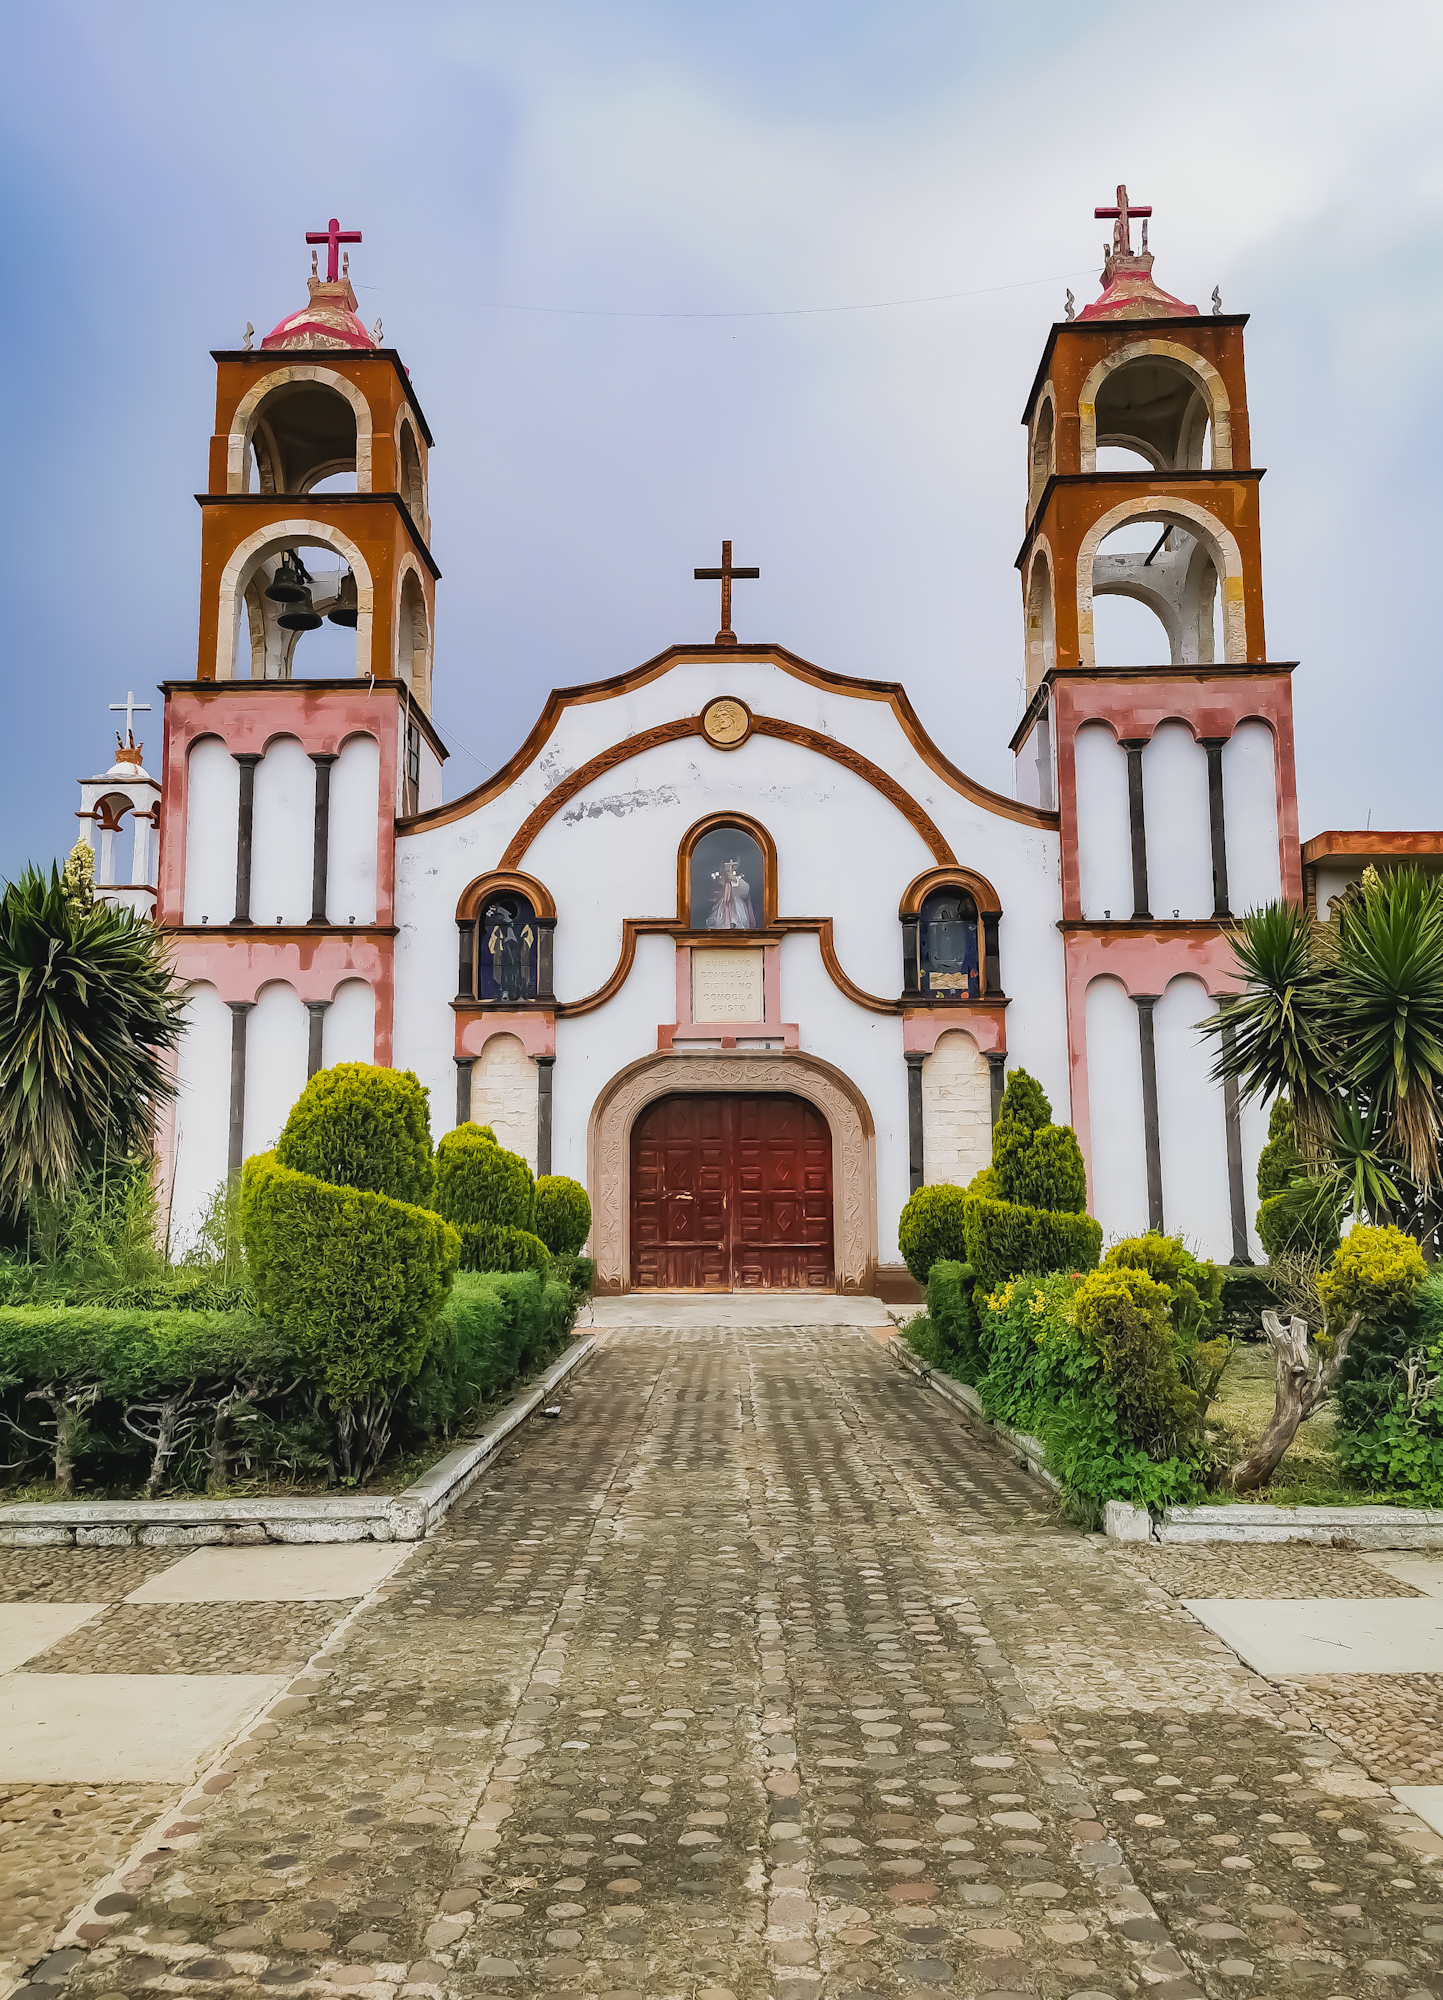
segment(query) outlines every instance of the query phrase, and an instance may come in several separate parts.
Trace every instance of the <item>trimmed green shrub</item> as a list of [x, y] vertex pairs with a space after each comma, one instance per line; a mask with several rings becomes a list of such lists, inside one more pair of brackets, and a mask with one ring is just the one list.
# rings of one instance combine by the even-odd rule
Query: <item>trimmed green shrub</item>
[[437, 1213], [375, 1193], [330, 1183], [286, 1167], [273, 1152], [248, 1159], [243, 1168], [241, 1229], [260, 1308], [295, 1338], [309, 1373], [337, 1408], [391, 1398], [417, 1373], [434, 1341], [439, 1314], [457, 1269], [460, 1246], [457, 1234]]
[[1256, 1232], [1271, 1262], [1288, 1256], [1312, 1254], [1327, 1257], [1339, 1243], [1341, 1213], [1336, 1204], [1321, 1198], [1317, 1186], [1298, 1181], [1282, 1192], [1271, 1195], [1260, 1203], [1255, 1220]]
[[926, 1286], [933, 1264], [940, 1259], [962, 1261], [966, 1254], [964, 1213], [967, 1199], [962, 1188], [945, 1184], [916, 1189], [901, 1213], [898, 1228], [899, 1244], [906, 1267], [919, 1284]]
[[457, 1224], [457, 1233], [460, 1239], [460, 1264], [462, 1269], [473, 1272], [516, 1272], [528, 1270], [548, 1272], [551, 1262], [550, 1252], [540, 1238], [528, 1230], [491, 1223]]
[[521, 1373], [545, 1365], [560, 1351], [572, 1331], [579, 1298], [564, 1282], [529, 1272], [460, 1273], [440, 1317], [436, 1346], [403, 1400], [406, 1430], [434, 1436], [475, 1415], [481, 1406], [503, 1394]]
[[412, 1072], [348, 1062], [313, 1075], [291, 1111], [274, 1153], [280, 1166], [322, 1182], [377, 1194], [425, 1209], [433, 1204], [435, 1185], [427, 1105], [428, 1093]]
[[965, 1217], [965, 1253], [980, 1285], [990, 1291], [1006, 1278], [1027, 1271], [1085, 1272], [1096, 1267], [1101, 1253], [1102, 1227], [1085, 1214], [1059, 1213], [968, 1196]]
[[591, 1225], [591, 1206], [585, 1187], [567, 1176], [548, 1175], [538, 1178], [535, 1184], [534, 1231], [554, 1254], [577, 1254], [586, 1241]]
[[579, 1308], [594, 1291], [596, 1267], [593, 1259], [564, 1253], [552, 1253], [552, 1269], [558, 1280], [567, 1285]]
[[970, 1265], [948, 1260], [934, 1262], [927, 1283], [927, 1314], [935, 1330], [937, 1356], [942, 1366], [956, 1378], [973, 1384], [979, 1379], [986, 1365], [979, 1337], [979, 1320], [973, 1297], [974, 1274]]
[[993, 1136], [993, 1163], [997, 1198], [1020, 1206], [1082, 1214], [1086, 1207], [1086, 1176], [1080, 1148], [1070, 1127], [1051, 1124], [1051, 1106], [1040, 1086], [1024, 1070], [1015, 1069], [1008, 1078]]
[[437, 1150], [435, 1204], [439, 1213], [456, 1226], [489, 1224], [522, 1231], [532, 1230], [535, 1184], [528, 1164], [518, 1155], [500, 1147], [486, 1129], [469, 1122], [444, 1135]]
[[1103, 1375], [1113, 1388], [1120, 1417], [1131, 1438], [1154, 1458], [1166, 1458], [1187, 1450], [1196, 1436], [1199, 1397], [1183, 1380], [1169, 1312], [1172, 1291], [1141, 1267], [1122, 1265], [1088, 1274], [1073, 1296], [1077, 1336], [1100, 1355]]
[[1259, 1154], [1256, 1178], [1257, 1191], [1260, 1201], [1281, 1194], [1304, 1173], [1305, 1163], [1294, 1142], [1294, 1111], [1289, 1099], [1281, 1097], [1274, 1101], [1270, 1112], [1267, 1142]]
[[1211, 1338], [1221, 1330], [1224, 1269], [1214, 1263], [1194, 1257], [1180, 1236], [1151, 1231], [1141, 1236], [1122, 1240], [1109, 1249], [1102, 1261], [1104, 1269], [1140, 1269], [1170, 1290], [1172, 1323], [1193, 1339]]

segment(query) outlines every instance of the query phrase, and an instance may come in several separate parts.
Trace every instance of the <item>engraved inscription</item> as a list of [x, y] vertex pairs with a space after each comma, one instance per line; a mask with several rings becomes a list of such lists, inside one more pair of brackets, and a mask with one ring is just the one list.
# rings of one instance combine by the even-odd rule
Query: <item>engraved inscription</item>
[[727, 1021], [760, 1022], [763, 1018], [763, 950], [718, 950], [701, 948], [692, 950], [692, 1020], [704, 1023]]

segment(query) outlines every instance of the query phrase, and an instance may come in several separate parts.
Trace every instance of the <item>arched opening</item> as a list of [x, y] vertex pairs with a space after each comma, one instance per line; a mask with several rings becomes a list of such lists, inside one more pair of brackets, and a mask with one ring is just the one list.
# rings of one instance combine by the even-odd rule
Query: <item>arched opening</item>
[[250, 679], [347, 678], [357, 673], [361, 646], [360, 627], [364, 614], [369, 639], [370, 581], [318, 525], [313, 533], [278, 534], [275, 543], [254, 552], [241, 568], [235, 610], [237, 666], [248, 657]]
[[752, 830], [731, 820], [710, 824], [694, 838], [690, 836], [686, 870], [687, 898], [687, 921], [691, 929], [751, 930], [765, 927], [774, 898], [761, 845]]
[[1100, 457], [1104, 447], [1125, 448], [1159, 472], [1205, 470], [1210, 432], [1211, 404], [1207, 389], [1197, 371], [1171, 356], [1148, 352], [1125, 359], [1107, 371], [1097, 387], [1094, 399], [1096, 470], [1105, 470]]
[[1214, 554], [1206, 540], [1191, 528], [1161, 515], [1143, 512], [1115, 526], [1102, 541], [1092, 560], [1093, 664], [1104, 666], [1211, 664], [1215, 657], [1219, 578]]
[[1047, 481], [1055, 468], [1055, 411], [1051, 395], [1044, 399], [1036, 417], [1031, 445], [1028, 500], [1028, 519], [1036, 510]]
[[428, 713], [430, 708], [429, 663], [429, 624], [424, 593], [420, 579], [414, 569], [407, 569], [402, 580], [399, 611], [397, 650], [397, 674], [411, 689], [418, 704]]
[[1055, 612], [1050, 564], [1043, 548], [1034, 553], [1028, 580], [1025, 629], [1026, 647], [1026, 692], [1029, 700], [1041, 684], [1045, 675], [1055, 664]]
[[487, 897], [480, 910], [476, 938], [477, 997], [492, 1004], [517, 1004], [537, 997], [540, 932], [533, 903], [523, 893], [506, 887]]
[[832, 1135], [825, 1116], [804, 1098], [781, 1093], [679, 1091], [648, 1104], [631, 1128], [631, 1284], [638, 1289], [832, 1289]]
[[402, 418], [399, 440], [399, 472], [400, 492], [414, 523], [424, 539], [429, 535], [424, 472], [416, 436], [409, 419]]
[[[303, 494], [327, 484], [329, 490], [357, 491], [358, 416], [352, 401], [336, 387], [313, 380], [290, 380], [277, 385], [263, 396], [250, 415], [247, 432], [260, 493], [269, 494]], [[349, 484], [332, 485], [338, 476], [348, 478]]]
[[978, 912], [974, 897], [962, 887], [943, 886], [931, 892], [922, 903], [918, 921], [919, 989], [935, 1001], [978, 999], [983, 989]]
[[1120, 445], [1112, 444], [1099, 447], [1096, 454], [1096, 471], [1100, 473], [1148, 471], [1155, 472], [1159, 469], [1152, 457], [1140, 450]]

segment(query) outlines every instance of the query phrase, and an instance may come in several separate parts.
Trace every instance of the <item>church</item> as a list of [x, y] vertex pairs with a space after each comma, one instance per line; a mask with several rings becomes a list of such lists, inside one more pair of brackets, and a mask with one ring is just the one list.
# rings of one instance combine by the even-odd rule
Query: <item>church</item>
[[[1079, 1136], [1105, 1237], [1160, 1226], [1220, 1260], [1256, 1258], [1254, 1174], [1267, 1114], [1209, 1078], [1213, 1051], [1197, 1027], [1234, 985], [1229, 918], [1278, 896], [1324, 898], [1406, 836], [1326, 834], [1299, 846], [1289, 662], [1269, 659], [1264, 629], [1258, 468], [1250, 455], [1243, 316], [1186, 304], [1154, 283], [1146, 217], [1118, 188], [1100, 296], [1046, 331], [1025, 409], [1019, 577], [1028, 705], [1013, 738], [1013, 796], [976, 782], [927, 734], [884, 657], [860, 680], [734, 630], [732, 543], [696, 574], [718, 586], [721, 625], [710, 642], [671, 644], [622, 674], [556, 689], [503, 769], [461, 797], [443, 796], [444, 743], [431, 718], [438, 584], [427, 490], [432, 434], [399, 354], [361, 324], [339, 223], [316, 233], [308, 300], [256, 345], [217, 353], [216, 419], [201, 515], [199, 651], [194, 677], [163, 682], [163, 742], [152, 778], [132, 737], [81, 797], [102, 891], [164, 924], [191, 1004], [161, 1151], [173, 1243], [182, 1246], [242, 1158], [271, 1146], [309, 1073], [345, 1059], [411, 1068], [429, 1089], [433, 1135], [474, 1118], [542, 1173], [571, 1174], [589, 1190], [599, 1290], [802, 1288], [913, 1297], [897, 1244], [898, 1213], [922, 1183], [965, 1183], [985, 1164], [1008, 1065], [1026, 1067]], [[1094, 604], [1112, 592], [1155, 613], [1161, 664], [1117, 667], [1095, 656]], [[355, 635], [353, 674], [307, 678], [304, 636], [326, 620]]]

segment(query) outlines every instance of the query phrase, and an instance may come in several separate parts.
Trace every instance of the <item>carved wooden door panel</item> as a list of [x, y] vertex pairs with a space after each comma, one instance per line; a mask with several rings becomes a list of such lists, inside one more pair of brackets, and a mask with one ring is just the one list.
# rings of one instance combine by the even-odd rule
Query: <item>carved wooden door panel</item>
[[631, 1212], [632, 1283], [639, 1288], [729, 1289], [733, 1287], [830, 1289], [833, 1283], [831, 1133], [824, 1117], [803, 1099], [777, 1095], [736, 1096], [682, 1094], [655, 1102], [635, 1121], [631, 1142]]

